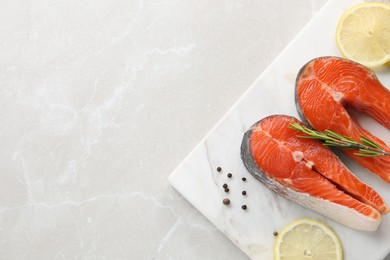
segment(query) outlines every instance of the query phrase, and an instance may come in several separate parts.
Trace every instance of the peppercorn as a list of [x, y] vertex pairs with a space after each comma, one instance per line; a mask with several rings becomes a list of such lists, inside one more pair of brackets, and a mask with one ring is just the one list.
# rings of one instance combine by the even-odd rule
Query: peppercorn
[[247, 210], [247, 206], [246, 205], [242, 205], [242, 207], [240, 207], [244, 210]]
[[229, 172], [227, 175], [228, 178], [231, 178], [232, 176], [231, 172], [230, 174]]
[[230, 204], [230, 200], [228, 198], [224, 198], [223, 201], [224, 206], [225, 205], [229, 205]]

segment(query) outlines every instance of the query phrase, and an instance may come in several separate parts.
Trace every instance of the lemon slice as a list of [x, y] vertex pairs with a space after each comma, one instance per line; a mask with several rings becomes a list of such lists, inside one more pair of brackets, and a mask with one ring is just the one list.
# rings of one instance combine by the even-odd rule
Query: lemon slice
[[390, 4], [372, 2], [368, 2], [354, 6], [346, 11], [339, 20], [336, 31], [336, 42], [340, 52], [345, 57], [369, 67], [374, 67], [382, 65], [390, 60]]
[[292, 222], [283, 228], [279, 233], [275, 241], [274, 250], [274, 259], [279, 260], [307, 260], [311, 259], [334, 260], [339, 260], [343, 259], [342, 248], [340, 241], [336, 234], [324, 223], [313, 219], [302, 218]]

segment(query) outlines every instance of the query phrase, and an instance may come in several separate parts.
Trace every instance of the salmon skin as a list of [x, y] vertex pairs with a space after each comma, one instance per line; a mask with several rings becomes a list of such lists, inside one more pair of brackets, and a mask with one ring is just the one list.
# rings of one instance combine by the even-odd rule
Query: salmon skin
[[[320, 57], [310, 61], [302, 67], [297, 76], [295, 90], [295, 99], [298, 112], [302, 120], [308, 123], [311, 127], [320, 131], [330, 130], [358, 141], [364, 136], [374, 141], [382, 147], [385, 151], [390, 152], [390, 148], [383, 141], [376, 137], [360, 126], [358, 122], [351, 117], [346, 109], [349, 106], [359, 111], [368, 115], [390, 130], [390, 91], [380, 83], [373, 71], [364, 66], [352, 61], [346, 59], [335, 57]], [[349, 150], [343, 150], [346, 154], [362, 166], [386, 181], [390, 183], [390, 156], [370, 157], [359, 157], [353, 154], [357, 151]]]
[[241, 146], [241, 158], [248, 171], [264, 185], [278, 194], [288, 199], [352, 228], [367, 231], [375, 231], [381, 222], [381, 214], [387, 213], [390, 209], [376, 191], [364, 183], [348, 170], [335, 154], [316, 140], [298, 137], [299, 132], [288, 127], [292, 121], [302, 124], [297, 118], [284, 115], [272, 115], [257, 122], [244, 134]]

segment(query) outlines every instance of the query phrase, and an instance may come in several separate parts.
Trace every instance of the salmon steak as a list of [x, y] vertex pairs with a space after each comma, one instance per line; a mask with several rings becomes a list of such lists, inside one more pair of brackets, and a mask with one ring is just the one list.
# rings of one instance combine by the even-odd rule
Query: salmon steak
[[[310, 61], [302, 67], [297, 76], [295, 90], [295, 99], [298, 112], [302, 120], [318, 131], [330, 130], [353, 139], [360, 142], [362, 136], [369, 138], [379, 145], [385, 152], [390, 152], [390, 148], [381, 140], [373, 135], [368, 131], [360, 126], [358, 122], [349, 114], [347, 108], [351, 107], [358, 111], [368, 115], [390, 130], [390, 91], [380, 83], [374, 72], [368, 68], [355, 62], [346, 59], [335, 57], [320, 57]], [[355, 155], [356, 151], [352, 150], [343, 150], [347, 155], [369, 171], [377, 175], [387, 182], [390, 182], [390, 156], [366, 157], [360, 157]]]
[[353, 174], [346, 167], [332, 151], [317, 140], [298, 137], [300, 133], [289, 127], [292, 121], [304, 125], [299, 120], [293, 117], [284, 115], [272, 115], [257, 122], [244, 134], [241, 146], [241, 156], [243, 163], [249, 172], [264, 185], [278, 194], [296, 203], [308, 208], [345, 225], [358, 230], [375, 231], [381, 222], [381, 215], [386, 213], [390, 210], [381, 197], [375, 190], [364, 183]]

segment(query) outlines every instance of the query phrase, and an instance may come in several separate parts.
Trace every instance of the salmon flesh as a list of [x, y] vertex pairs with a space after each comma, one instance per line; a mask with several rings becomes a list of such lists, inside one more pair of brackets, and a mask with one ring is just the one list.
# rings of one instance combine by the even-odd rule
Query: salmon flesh
[[290, 200], [352, 228], [367, 231], [375, 231], [381, 222], [381, 215], [388, 212], [389, 208], [377, 192], [357, 178], [354, 174], [350, 172], [333, 152], [316, 140], [303, 138], [299, 138], [300, 133], [288, 127], [292, 121], [303, 124], [294, 117], [282, 115], [274, 115], [265, 118], [254, 124], [244, 135], [241, 147], [241, 158], [248, 171], [266, 186], [278, 194]]
[[[364, 66], [346, 59], [335, 57], [322, 57], [312, 60], [302, 67], [297, 77], [295, 92], [295, 99], [298, 112], [302, 120], [308, 123], [311, 127], [320, 131], [330, 130], [358, 141], [364, 136], [374, 141], [382, 147], [386, 152], [390, 152], [390, 148], [381, 140], [360, 126], [358, 122], [351, 117], [346, 108], [351, 107], [371, 117], [390, 130], [390, 91], [380, 83], [373, 71]], [[360, 157], [353, 154], [357, 152], [353, 150], [343, 150], [346, 154], [362, 166], [386, 181], [390, 183], [390, 156], [368, 157]]]

